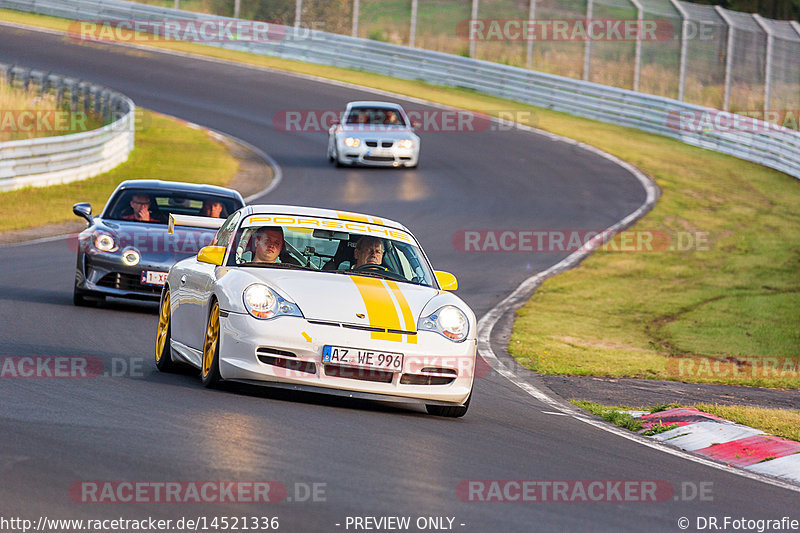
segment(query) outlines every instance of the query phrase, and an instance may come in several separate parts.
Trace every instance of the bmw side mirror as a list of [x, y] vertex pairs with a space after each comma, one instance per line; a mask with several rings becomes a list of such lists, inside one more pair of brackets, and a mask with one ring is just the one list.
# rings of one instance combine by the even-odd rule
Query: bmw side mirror
[[91, 204], [84, 202], [80, 203], [73, 204], [73, 213], [77, 216], [84, 218], [89, 224], [93, 224], [92, 209]]

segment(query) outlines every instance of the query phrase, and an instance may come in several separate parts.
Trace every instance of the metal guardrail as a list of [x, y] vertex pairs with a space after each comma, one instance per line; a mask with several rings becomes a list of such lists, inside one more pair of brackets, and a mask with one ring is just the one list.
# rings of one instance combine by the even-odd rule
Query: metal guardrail
[[[800, 133], [761, 121], [668, 98], [532, 71], [522, 68], [365, 39], [293, 27], [273, 26], [269, 38], [258, 40], [231, 39], [204, 43], [233, 50], [366, 71], [447, 86], [461, 87], [537, 106], [670, 137], [686, 143], [761, 164], [800, 178]], [[231, 23], [234, 19], [115, 0], [0, 0], [0, 7], [89, 21], [138, 21], [151, 24], [151, 31], [163, 31], [163, 21], [216, 21], [220, 24]]]
[[17, 66], [0, 64], [0, 73], [11, 85], [37, 91], [41, 94], [55, 93], [59, 106], [67, 105], [72, 112], [80, 110], [102, 116], [107, 125], [94, 130], [64, 135], [11, 141], [0, 143], [0, 192], [31, 186], [39, 187], [85, 179], [109, 170], [126, 160], [134, 145], [135, 105], [129, 98], [116, 92], [79, 80]]

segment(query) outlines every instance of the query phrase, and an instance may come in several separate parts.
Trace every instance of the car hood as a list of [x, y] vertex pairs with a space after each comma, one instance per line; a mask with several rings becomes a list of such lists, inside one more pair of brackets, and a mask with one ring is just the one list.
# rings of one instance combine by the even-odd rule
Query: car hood
[[416, 331], [416, 324], [426, 304], [440, 292], [433, 288], [369, 276], [364, 276], [322, 272], [293, 271], [258, 268], [260, 278], [278, 291], [281, 295], [297, 304], [307, 319], [391, 330]]
[[416, 137], [416, 134], [410, 129], [406, 127], [374, 125], [363, 126], [355, 125], [340, 126], [339, 133], [353, 136], [361, 138], [379, 138], [406, 139]]
[[167, 224], [153, 224], [125, 221], [95, 220], [94, 230], [101, 230], [112, 234], [117, 240], [120, 253], [127, 249], [136, 249], [142, 257], [154, 262], [170, 264], [187, 257], [196, 255], [200, 248], [210, 244], [217, 230], [209, 229], [181, 227], [175, 229], [174, 234], [169, 234]]

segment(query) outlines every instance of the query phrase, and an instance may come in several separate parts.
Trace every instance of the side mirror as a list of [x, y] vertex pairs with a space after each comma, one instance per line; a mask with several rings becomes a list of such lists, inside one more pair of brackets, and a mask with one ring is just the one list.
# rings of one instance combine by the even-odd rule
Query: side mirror
[[412, 129], [416, 130], [417, 129], [421, 126], [421, 123], [418, 121], [413, 121], [411, 124]]
[[223, 263], [226, 251], [226, 247], [222, 246], [206, 246], [201, 248], [197, 255], [197, 260], [200, 262], [221, 266]]
[[340, 119], [336, 118], [331, 120], [330, 125], [333, 126], [339, 125], [341, 123]]
[[92, 209], [91, 204], [84, 202], [80, 203], [73, 204], [73, 213], [77, 216], [84, 218], [89, 224], [93, 224]]
[[452, 274], [448, 272], [440, 271], [435, 271], [434, 273], [438, 283], [441, 289], [447, 291], [455, 291], [458, 287], [458, 283], [456, 277]]

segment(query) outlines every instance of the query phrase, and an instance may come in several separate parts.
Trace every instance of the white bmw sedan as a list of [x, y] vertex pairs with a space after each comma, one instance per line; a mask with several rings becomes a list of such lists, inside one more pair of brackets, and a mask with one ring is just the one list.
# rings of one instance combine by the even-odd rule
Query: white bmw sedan
[[170, 269], [161, 298], [155, 358], [157, 368], [166, 372], [181, 362], [199, 368], [203, 384], [212, 388], [222, 380], [244, 382], [371, 399], [422, 403], [431, 415], [458, 417], [465, 415], [471, 399], [476, 359], [476, 317], [469, 307], [451, 291], [458, 287], [454, 275], [433, 270], [415, 237], [400, 223], [367, 215], [322, 209], [272, 205], [242, 207], [225, 220], [183, 216], [172, 216], [171, 225], [202, 226], [216, 225], [219, 229], [210, 246], [201, 249], [197, 255], [179, 262]]
[[376, 101], [357, 101], [348, 103], [342, 121], [334, 123], [329, 130], [329, 135], [327, 152], [328, 158], [338, 166], [351, 165], [366, 165], [400, 167], [414, 167], [418, 165], [420, 149], [420, 137], [414, 133], [414, 127], [402, 107], [395, 103]]

